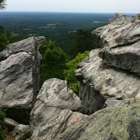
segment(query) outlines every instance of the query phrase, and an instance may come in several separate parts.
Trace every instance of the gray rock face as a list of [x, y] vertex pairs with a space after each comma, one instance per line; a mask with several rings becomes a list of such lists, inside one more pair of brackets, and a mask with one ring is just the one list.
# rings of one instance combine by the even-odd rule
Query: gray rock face
[[[87, 58], [86, 58], [79, 64], [75, 73], [80, 85], [80, 97], [84, 106], [83, 110], [85, 109], [86, 113], [92, 114], [88, 118], [84, 118], [62, 132], [58, 134], [55, 140], [110, 140], [125, 140], [140, 139], [139, 131], [140, 127], [139, 122], [140, 124], [140, 114], [139, 110], [140, 104], [140, 87], [139, 68], [138, 70], [140, 64], [138, 59], [139, 57], [140, 23], [139, 19], [139, 15], [133, 18], [128, 18], [127, 16], [120, 14], [116, 14], [115, 18], [110, 20], [109, 24], [103, 27], [96, 29], [93, 33], [97, 35], [100, 40], [100, 44], [104, 49], [100, 49], [92, 50]], [[137, 62], [131, 63], [136, 59]], [[104, 108], [106, 104], [107, 108]], [[132, 61], [129, 60], [132, 58]]]
[[19, 52], [19, 53], [11, 55], [5, 60], [0, 62], [0, 81], [2, 82], [0, 85], [0, 105], [10, 107], [14, 107], [18, 106], [19, 107], [26, 108], [31, 107], [32, 103], [33, 95], [33, 89], [32, 84], [33, 86], [32, 77], [32, 56], [25, 52]]
[[79, 91], [80, 91], [79, 93], [81, 101], [82, 101], [83, 107], [81, 110], [81, 111], [83, 114], [87, 114], [89, 115], [103, 108], [105, 103], [105, 98], [101, 95], [99, 91], [95, 90], [93, 86], [90, 86], [87, 84], [80, 82], [79, 85]]
[[98, 37], [99, 37], [101, 44], [102, 47], [107, 47], [112, 48], [117, 46], [126, 45], [136, 42], [139, 40], [140, 40], [140, 35], [139, 37], [140, 31], [140, 19], [136, 16], [132, 18], [128, 17], [125, 15], [120, 14], [116, 14], [114, 18], [110, 20], [109, 24], [105, 26], [98, 28], [97, 29], [93, 31], [93, 35], [94, 34]]
[[[89, 108], [91, 110], [90, 114], [102, 108], [103, 108], [106, 99], [111, 98], [120, 100], [133, 97], [140, 97], [140, 78], [137, 76], [133, 74], [123, 70], [108, 66], [109, 65], [104, 64], [102, 60], [98, 55], [98, 54], [100, 50], [96, 49], [97, 50], [92, 50], [87, 58], [82, 61], [78, 66], [77, 70], [75, 72], [77, 78], [80, 82], [80, 92], [79, 90], [80, 97], [84, 106]], [[89, 89], [86, 88], [88, 87]]]
[[43, 85], [37, 97], [37, 100], [39, 100], [44, 103], [45, 103], [46, 106], [55, 107], [62, 109], [79, 110], [77, 109], [81, 108], [81, 102], [77, 95], [75, 94], [74, 94], [72, 90], [68, 88], [67, 83], [67, 81], [65, 81], [55, 78], [51, 78], [53, 79], [46, 80]]
[[[15, 138], [20, 140], [24, 139], [33, 140], [140, 140], [140, 134], [140, 94], [139, 59], [139, 50], [140, 38], [139, 34], [140, 24], [140, 14], [133, 18], [129, 18], [124, 15], [116, 14], [116, 17], [110, 20], [108, 25], [98, 28], [93, 32], [100, 38], [100, 42], [103, 48], [92, 50], [87, 58], [84, 59], [78, 66], [75, 72], [76, 76], [79, 81], [80, 91], [79, 90], [80, 100], [67, 86], [67, 82], [56, 78], [53, 78], [45, 81], [36, 99], [37, 100], [30, 114], [30, 126], [21, 125], [17, 125], [14, 131], [15, 133]], [[10, 44], [4, 51], [0, 53], [0, 97], [0, 105], [7, 107], [10, 114], [17, 116], [17, 110], [21, 117], [22, 116], [21, 112], [29, 114], [30, 109], [34, 102], [38, 87], [36, 76], [38, 72], [37, 66], [38, 66], [40, 60], [40, 56], [36, 51], [44, 38], [41, 37], [37, 38], [30, 38], [13, 45], [16, 48], [11, 50]], [[21, 46], [25, 46], [26, 51], [23, 51]], [[79, 113], [80, 111], [91, 116], [89, 116]], [[132, 63], [135, 59], [137, 61], [132, 64]], [[27, 45], [32, 46], [30, 49]], [[19, 123], [12, 124], [13, 126]], [[18, 52], [18, 45], [20, 51]]]
[[31, 125], [32, 133], [31, 140], [54, 140], [57, 135], [63, 132], [66, 128], [71, 127], [71, 125], [87, 116], [85, 115], [83, 115], [77, 112], [73, 112], [70, 110], [76, 110], [79, 108], [81, 108], [81, 102], [79, 98], [67, 87], [67, 82], [59, 79], [54, 78], [46, 81], [44, 83], [41, 89], [37, 98], [37, 101], [31, 113]]
[[[139, 124], [140, 120], [138, 116], [140, 116], [140, 109], [139, 111], [140, 103], [140, 99], [133, 98], [127, 99], [120, 101], [116, 101], [116, 103], [111, 104], [111, 106], [100, 110], [89, 116], [84, 115], [80, 113], [69, 110], [69, 104], [73, 103], [77, 100], [79, 103], [78, 96], [72, 100], [71, 97], [76, 97], [72, 95], [70, 96], [66, 94], [69, 94], [69, 89], [67, 90], [66, 82], [55, 78], [54, 79], [50, 79], [45, 82], [37, 98], [38, 99], [31, 113], [31, 124], [32, 135], [28, 140], [87, 140], [85, 139], [92, 140], [96, 140], [101, 139], [105, 140], [116, 139], [116, 140], [123, 139], [129, 140], [130, 139], [140, 139], [139, 131], [140, 127]], [[74, 105], [70, 109], [75, 110]], [[62, 103], [59, 106], [60, 98]], [[64, 102], [67, 100], [67, 103]], [[63, 94], [63, 99], [62, 97]], [[80, 109], [80, 104], [79, 107]]]
[[[1, 52], [0, 53], [0, 61], [1, 59], [0, 66], [0, 106], [7, 108], [7, 114], [11, 119], [11, 115], [16, 117], [16, 113], [17, 115], [21, 110], [21, 114], [24, 111], [21, 109], [27, 110], [31, 109], [35, 101], [36, 96], [39, 89], [38, 86], [38, 77], [39, 69], [38, 69], [40, 62], [41, 56], [38, 50], [44, 40], [44, 37], [30, 37], [30, 38], [11, 44], [6, 47], [6, 49]], [[23, 119], [24, 117], [24, 113], [23, 113]], [[22, 117], [22, 115], [17, 116]]]
[[91, 114], [96, 111], [106, 106], [105, 99], [117, 100], [121, 100], [133, 97], [140, 98], [140, 77], [139, 79], [140, 71], [140, 19], [138, 14], [134, 17], [128, 17], [125, 15], [119, 14], [117, 13], [114, 18], [110, 20], [108, 25], [100, 27], [92, 32], [99, 38], [101, 49], [92, 50], [87, 58], [82, 61], [78, 66], [75, 72], [76, 76], [80, 83], [80, 97], [85, 108], [85, 111]]
[[127, 70], [131, 72], [133, 72], [139, 75], [140, 76], [140, 32], [140, 20], [139, 15], [134, 16], [136, 17], [131, 18], [124, 15], [118, 14], [116, 14], [116, 17], [111, 20], [110, 21], [108, 25], [101, 27], [92, 32], [99, 37], [101, 43], [100, 46], [105, 47], [100, 51], [99, 55], [104, 61], [106, 63], [109, 65], [114, 66], [121, 69]]

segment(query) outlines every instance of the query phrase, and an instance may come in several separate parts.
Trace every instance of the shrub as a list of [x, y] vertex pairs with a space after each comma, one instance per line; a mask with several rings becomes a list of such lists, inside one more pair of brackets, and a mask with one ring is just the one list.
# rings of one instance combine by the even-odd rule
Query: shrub
[[75, 71], [78, 64], [79, 63], [86, 57], [88, 56], [89, 52], [90, 51], [86, 51], [83, 53], [78, 53], [78, 54], [75, 58], [71, 60], [67, 63], [66, 62], [67, 68], [68, 69], [64, 70], [65, 81], [66, 79], [68, 82], [69, 89], [70, 87], [78, 96], [78, 82], [75, 76]]

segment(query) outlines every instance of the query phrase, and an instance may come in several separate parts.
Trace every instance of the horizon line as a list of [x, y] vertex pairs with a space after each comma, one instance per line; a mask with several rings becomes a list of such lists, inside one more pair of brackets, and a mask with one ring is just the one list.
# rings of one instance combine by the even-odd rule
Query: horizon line
[[114, 14], [118, 13], [125, 14], [137, 14], [139, 13], [135, 13], [121, 12], [68, 12], [64, 11], [66, 12], [62, 11], [63, 12], [57, 11], [7, 11], [1, 10], [0, 14], [2, 12], [15, 12], [16, 13], [20, 12], [21, 14], [21, 12], [26, 13], [24, 12], [29, 13], [87, 13], [88, 15], [88, 13], [92, 14], [93, 13], [106, 14]]

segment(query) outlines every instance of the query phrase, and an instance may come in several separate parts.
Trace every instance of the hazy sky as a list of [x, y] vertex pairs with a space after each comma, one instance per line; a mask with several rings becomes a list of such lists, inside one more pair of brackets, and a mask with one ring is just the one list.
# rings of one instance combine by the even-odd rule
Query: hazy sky
[[117, 13], [115, 12], [126, 13], [140, 13], [140, 0], [7, 0], [6, 2], [7, 4], [6, 9], [3, 11], [33, 11], [52, 12], [104, 12], [111, 13], [109, 12]]

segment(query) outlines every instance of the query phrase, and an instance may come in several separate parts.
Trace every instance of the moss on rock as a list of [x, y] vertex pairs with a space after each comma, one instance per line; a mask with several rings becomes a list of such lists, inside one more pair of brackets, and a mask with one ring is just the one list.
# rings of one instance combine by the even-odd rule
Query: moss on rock
[[[63, 137], [63, 140], [67, 140], [67, 138], [73, 138], [70, 140], [136, 140], [140, 139], [140, 100], [138, 99], [128, 99], [111, 107], [105, 108], [97, 112], [90, 116], [89, 116], [88, 120], [83, 120], [74, 124], [75, 125], [70, 128], [68, 128], [61, 134], [61, 138], [60, 137], [56, 138], [60, 140]], [[80, 132], [80, 136], [79, 134]]]

